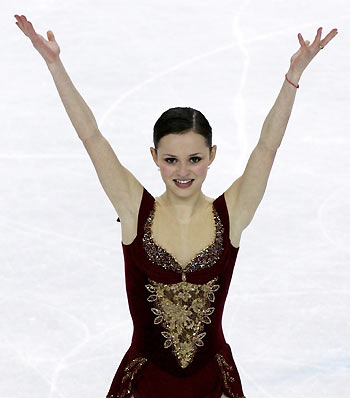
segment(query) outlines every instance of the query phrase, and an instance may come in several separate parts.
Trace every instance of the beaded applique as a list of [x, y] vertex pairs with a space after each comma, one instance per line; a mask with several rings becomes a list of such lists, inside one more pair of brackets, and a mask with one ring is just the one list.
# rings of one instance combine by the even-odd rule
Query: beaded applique
[[[227, 390], [230, 398], [246, 398], [245, 396], [240, 394], [241, 393], [236, 393], [232, 392], [231, 388], [233, 383], [235, 382], [235, 378], [232, 376], [233, 372], [233, 366], [228, 364], [222, 354], [218, 353], [215, 356], [220, 367], [221, 372], [223, 377], [224, 383]], [[232, 374], [229, 373], [232, 372]]]
[[153, 241], [151, 230], [151, 228], [154, 216], [156, 201], [154, 201], [153, 209], [150, 213], [145, 223], [144, 230], [144, 234], [142, 240], [143, 246], [150, 261], [157, 265], [161, 266], [164, 269], [182, 273], [183, 275], [183, 280], [186, 280], [185, 275], [186, 272], [194, 272], [201, 269], [213, 266], [220, 257], [223, 250], [223, 240], [224, 228], [219, 216], [213, 204], [212, 206], [212, 210], [214, 218], [216, 230], [216, 235], [215, 239], [211, 244], [201, 251], [183, 268], [178, 262], [175, 257]]
[[147, 362], [147, 358], [141, 357], [139, 357], [134, 359], [125, 367], [124, 372], [126, 372], [127, 373], [123, 376], [121, 384], [122, 384], [121, 390], [122, 390], [120, 393], [109, 395], [108, 394], [106, 398], [126, 398], [130, 396], [132, 388], [132, 381], [137, 373], [143, 365]]
[[172, 284], [168, 284], [158, 283], [148, 278], [149, 284], [146, 285], [147, 290], [152, 293], [147, 299], [149, 302], [153, 302], [155, 306], [150, 310], [157, 316], [154, 320], [154, 324], [161, 324], [165, 330], [160, 333], [165, 337], [164, 348], [172, 347], [172, 352], [182, 368], [186, 368], [192, 361], [198, 348], [204, 345], [202, 340], [206, 334], [203, 330], [205, 324], [210, 324], [212, 320], [208, 317], [213, 314], [215, 308], [209, 305], [216, 300], [214, 292], [218, 290], [220, 286], [214, 283], [219, 279], [216, 277], [205, 284], [200, 285], [183, 282]]

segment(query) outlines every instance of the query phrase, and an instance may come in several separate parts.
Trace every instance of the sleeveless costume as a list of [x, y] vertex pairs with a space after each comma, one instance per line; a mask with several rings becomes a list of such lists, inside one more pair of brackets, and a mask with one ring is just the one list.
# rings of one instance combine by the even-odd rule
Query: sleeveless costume
[[222, 314], [239, 248], [234, 248], [229, 239], [229, 218], [224, 194], [215, 199], [212, 209], [216, 227], [216, 237], [213, 243], [196, 255], [183, 269], [172, 255], [153, 241], [151, 234], [151, 228], [156, 204], [153, 196], [144, 188], [138, 216], [137, 236], [131, 244], [126, 245], [122, 242], [125, 266], [125, 279], [129, 307], [134, 327], [131, 345], [122, 360], [113, 379], [107, 398], [156, 398], [220, 398], [223, 393], [231, 398], [244, 398], [240, 377], [233, 358], [230, 346], [226, 343], [222, 328]]

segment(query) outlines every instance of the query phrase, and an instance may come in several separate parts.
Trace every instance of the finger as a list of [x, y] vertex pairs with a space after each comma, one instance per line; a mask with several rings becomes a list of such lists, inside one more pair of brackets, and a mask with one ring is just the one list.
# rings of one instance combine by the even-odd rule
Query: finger
[[24, 24], [26, 31], [27, 35], [31, 38], [35, 37], [36, 33], [37, 34], [34, 29], [32, 23], [30, 21], [26, 20], [25, 25]]
[[22, 28], [24, 32], [26, 35], [28, 34], [27, 29], [27, 21], [22, 18], [21, 19]]
[[306, 47], [306, 45], [302, 36], [301, 33], [298, 33], [298, 36], [299, 42], [301, 45], [301, 47]]
[[16, 25], [22, 30], [18, 22], [16, 22]]
[[320, 45], [320, 41], [322, 33], [322, 29], [323, 29], [321, 26], [319, 29], [318, 27], [317, 33], [315, 37], [314, 42], [313, 41], [312, 46], [317, 47], [321, 46]]
[[32, 26], [31, 22], [27, 20], [25, 16], [23, 15], [19, 16], [18, 15], [18, 19], [20, 23], [23, 28], [28, 28], [28, 26]]
[[17, 15], [16, 17], [18, 22], [18, 24], [22, 31], [27, 35], [27, 21], [22, 17]]
[[47, 36], [50, 42], [51, 41], [55, 41], [55, 37], [52, 31], [50, 30], [48, 31], [47, 32]]
[[23, 30], [23, 24], [21, 18], [17, 15], [15, 15], [15, 17], [17, 20], [16, 24], [17, 24], [18, 27], [22, 30]]
[[338, 32], [336, 28], [334, 28], [334, 29], [330, 31], [326, 37], [322, 40], [322, 43], [319, 43], [323, 46], [324, 46], [338, 34]]

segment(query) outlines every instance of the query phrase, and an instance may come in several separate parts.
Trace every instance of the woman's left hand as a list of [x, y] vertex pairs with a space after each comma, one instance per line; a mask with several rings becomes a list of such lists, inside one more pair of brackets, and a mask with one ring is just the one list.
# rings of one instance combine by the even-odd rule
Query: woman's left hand
[[310, 42], [307, 40], [305, 42], [301, 34], [298, 34], [298, 38], [301, 46], [297, 52], [291, 57], [291, 62], [290, 69], [296, 72], [301, 74], [317, 53], [321, 50], [320, 46], [326, 46], [330, 40], [331, 40], [336, 36], [338, 32], [336, 28], [330, 31], [326, 37], [321, 40], [322, 28], [320, 27], [317, 32], [314, 42], [309, 46]]

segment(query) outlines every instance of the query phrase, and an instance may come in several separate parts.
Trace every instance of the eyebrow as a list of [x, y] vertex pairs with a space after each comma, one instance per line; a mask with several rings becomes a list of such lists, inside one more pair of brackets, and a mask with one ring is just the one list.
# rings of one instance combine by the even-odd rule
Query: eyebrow
[[[176, 155], [166, 154], [163, 155], [165, 156], [169, 156], [176, 157]], [[191, 156], [195, 156], [193, 155], [203, 154], [201, 153], [195, 153], [193, 154], [188, 155]]]

